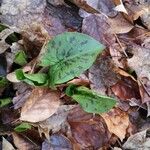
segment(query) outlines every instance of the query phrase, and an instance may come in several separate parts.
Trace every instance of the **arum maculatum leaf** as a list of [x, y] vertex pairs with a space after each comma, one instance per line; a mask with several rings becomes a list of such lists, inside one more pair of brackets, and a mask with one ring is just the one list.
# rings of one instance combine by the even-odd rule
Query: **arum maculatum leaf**
[[116, 102], [115, 99], [107, 96], [100, 95], [83, 86], [78, 87], [73, 85], [69, 85], [71, 86], [67, 87], [66, 92], [67, 95], [72, 97], [75, 101], [77, 101], [86, 112], [93, 113], [101, 113], [108, 112], [111, 108], [115, 106]]
[[18, 52], [15, 56], [14, 62], [17, 64], [21, 65], [22, 66], [26, 64], [27, 62], [27, 56], [23, 50], [22, 50]]
[[43, 73], [28, 74], [23, 72], [22, 69], [17, 69], [15, 72], [17, 79], [25, 82], [31, 85], [38, 86], [47, 86], [48, 84], [48, 78], [47, 74]]
[[51, 88], [52, 86], [66, 82], [72, 79], [77, 76], [78, 76], [86, 70], [92, 65], [95, 60], [97, 56], [105, 47], [97, 41], [91, 37], [87, 35], [81, 33], [73, 32], [66, 32], [55, 37], [47, 43], [44, 49], [44, 52], [41, 53], [39, 57], [39, 65], [42, 66], [50, 66], [49, 75], [50, 80], [50, 84]]

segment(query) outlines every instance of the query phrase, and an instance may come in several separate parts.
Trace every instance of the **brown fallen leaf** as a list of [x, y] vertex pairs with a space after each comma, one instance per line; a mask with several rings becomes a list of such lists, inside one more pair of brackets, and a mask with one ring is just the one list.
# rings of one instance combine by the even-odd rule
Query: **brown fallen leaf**
[[97, 149], [102, 147], [107, 144], [110, 138], [110, 135], [107, 129], [107, 127], [102, 117], [98, 116], [99, 115], [94, 116], [91, 114], [84, 112], [80, 107], [76, 107], [69, 113], [68, 117], [68, 121], [71, 127], [72, 135], [75, 141], [80, 145], [81, 149], [85, 149], [88, 148], [93, 149]]
[[45, 140], [42, 144], [42, 150], [54, 150], [52, 149], [57, 150], [57, 149], [60, 150], [72, 150], [73, 148], [72, 149], [72, 144], [70, 140], [69, 142], [69, 139], [63, 135], [61, 134], [54, 134], [50, 137], [49, 141], [47, 140]]
[[110, 111], [111, 112], [105, 113], [101, 115], [105, 121], [110, 132], [114, 134], [119, 137], [122, 142], [123, 140], [124, 139], [127, 132], [127, 129], [129, 125], [130, 121], [129, 122], [129, 117], [127, 113], [123, 111], [118, 108], [115, 108]]
[[59, 97], [60, 99], [60, 93], [56, 91], [52, 91], [48, 89], [44, 88], [35, 88], [32, 92], [28, 100], [26, 101], [21, 110], [21, 115], [20, 120], [31, 122], [37, 122], [42, 121], [48, 118], [54, 114], [57, 110], [60, 104]]
[[22, 107], [25, 102], [29, 97], [32, 91], [32, 90], [31, 86], [25, 83], [21, 82], [19, 83], [14, 83], [13, 86], [16, 91], [16, 94], [13, 98], [14, 109], [18, 109], [18, 108]]
[[130, 149], [135, 150], [133, 149], [138, 150], [149, 150], [150, 148], [150, 137], [146, 135], [148, 134], [146, 133], [149, 133], [149, 129], [146, 129], [146, 130], [139, 132], [129, 137], [127, 141], [123, 144], [123, 148], [126, 149]]
[[121, 44], [121, 47], [120, 44], [116, 43], [113, 44], [113, 45], [109, 47], [109, 51], [115, 66], [119, 69], [120, 68], [125, 69], [126, 71], [127, 66], [127, 62], [124, 56], [126, 47], [125, 45]]
[[82, 32], [91, 36], [103, 44], [107, 46], [109, 46], [115, 43], [116, 38], [115, 37], [111, 31], [111, 27], [106, 16], [99, 14], [93, 14], [89, 16], [85, 18], [84, 18], [82, 26]]
[[73, 109], [75, 106], [73, 105], [61, 105], [55, 113], [47, 119], [43, 121], [38, 123], [38, 125], [36, 122], [35, 126], [38, 126], [38, 129], [41, 136], [43, 132], [48, 140], [49, 138], [49, 132], [52, 131], [54, 133], [59, 132], [59, 129], [60, 131], [62, 127], [65, 126], [65, 122], [66, 124], [68, 114], [72, 108]]
[[118, 99], [125, 100], [129, 100], [133, 98], [138, 99], [140, 99], [139, 87], [138, 86], [137, 82], [136, 82], [129, 77], [122, 77], [122, 80], [118, 81], [116, 84], [111, 87], [112, 90], [114, 94], [118, 97], [120, 98]]
[[33, 58], [37, 57], [42, 47], [46, 40], [50, 39], [50, 37], [48, 33], [45, 28], [44, 28], [42, 23], [38, 23], [34, 22], [36, 23], [31, 23], [30, 26], [24, 27], [23, 31], [21, 33], [23, 41], [23, 44], [26, 52], [29, 58]]
[[109, 18], [108, 20], [111, 26], [110, 30], [112, 30], [110, 31], [116, 34], [121, 34], [129, 32], [134, 27], [133, 24], [132, 24], [128, 21], [120, 14], [117, 15], [117, 16], [113, 18]]
[[14, 143], [17, 148], [17, 149], [22, 150], [28, 150], [39, 149], [38, 145], [37, 145], [31, 141], [29, 141], [31, 140], [26, 137], [22, 137], [24, 136], [18, 134], [14, 132], [12, 134]]
[[145, 48], [141, 46], [137, 45], [133, 43], [132, 42], [132, 46], [131, 43], [129, 47], [133, 52], [133, 57], [127, 60], [128, 62], [129, 67], [133, 69], [133, 71], [134, 69], [139, 79], [142, 79], [144, 77], [148, 78], [149, 81], [150, 79], [150, 64], [149, 66], [150, 60], [150, 52], [149, 48]]
[[[87, 0], [83, 0], [87, 3], [85, 4], [91, 7], [97, 11], [97, 13], [102, 13], [107, 16], [111, 17], [115, 16], [117, 12], [115, 12], [113, 8], [115, 7], [115, 6], [112, 0], [93, 0], [95, 1]], [[80, 15], [84, 18], [90, 15], [89, 13], [93, 13], [92, 11], [88, 11], [88, 7], [85, 6], [85, 8], [78, 6], [81, 8], [79, 12]], [[80, 4], [82, 2], [81, 0]]]
[[[95, 6], [95, 4], [97, 4], [98, 3], [98, 0], [96, 0], [92, 2], [92, 6], [91, 3], [89, 4], [89, 0], [86, 0], [86, 1], [85, 0], [68, 0], [74, 3], [74, 4], [76, 4], [79, 8], [81, 8], [87, 12], [89, 13], [99, 13], [99, 11], [98, 10], [96, 10], [96, 8], [93, 7], [93, 5]], [[93, 3], [94, 3], [94, 4]]]
[[107, 52], [103, 52], [101, 56], [100, 56], [89, 70], [89, 75], [90, 85], [91, 89], [103, 95], [105, 95], [108, 88], [112, 87], [111, 86], [116, 84], [121, 78], [119, 74], [118, 74], [114, 71], [114, 67], [115, 67], [112, 60], [110, 58], [108, 54], [107, 56]]
[[25, 26], [30, 26], [31, 23], [36, 22], [40, 23], [42, 19], [42, 14], [45, 7], [46, 1], [40, 0], [25, 0], [27, 1], [21, 0], [18, 1], [14, 0], [4, 0], [6, 1], [2, 1], [1, 6], [1, 22], [13, 26], [19, 27], [19, 29], [21, 29]]
[[[142, 19], [144, 24], [148, 25], [149, 19], [149, 14], [148, 16], [149, 12], [150, 7], [149, 4], [145, 2], [144, 4], [135, 4], [135, 2], [134, 0], [132, 4], [132, 2], [130, 3], [126, 3], [125, 6], [127, 10], [128, 14], [124, 14], [124, 17], [128, 20], [133, 23], [133, 21], [138, 19], [139, 17], [144, 18]], [[147, 22], [146, 20], [147, 17]]]

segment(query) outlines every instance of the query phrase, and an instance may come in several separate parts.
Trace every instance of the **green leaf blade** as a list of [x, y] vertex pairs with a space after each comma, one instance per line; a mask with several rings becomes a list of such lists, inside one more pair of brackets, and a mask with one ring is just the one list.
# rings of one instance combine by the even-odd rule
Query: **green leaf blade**
[[40, 59], [39, 57], [40, 64], [38, 65], [45, 66], [50, 66], [50, 72], [49, 70], [50, 80], [50, 86], [57, 84], [60, 84], [72, 79], [77, 76], [78, 76], [90, 67], [94, 62], [98, 54], [102, 52], [102, 51], [105, 47], [97, 41], [91, 37], [87, 35], [81, 33], [73, 32], [66, 32], [55, 37], [51, 40], [48, 43], [45, 48], [45, 53], [41, 54]]
[[89, 113], [102, 113], [107, 112], [116, 105], [116, 103], [115, 99], [112, 98], [107, 96], [99, 95], [95, 93], [88, 89], [89, 88], [84, 87], [80, 86], [82, 87], [77, 87], [76, 89], [74, 88], [72, 93], [74, 93], [71, 97], [78, 102], [85, 111]]
[[14, 130], [17, 132], [23, 132], [29, 129], [31, 129], [31, 125], [28, 123], [21, 123], [21, 124], [15, 127]]

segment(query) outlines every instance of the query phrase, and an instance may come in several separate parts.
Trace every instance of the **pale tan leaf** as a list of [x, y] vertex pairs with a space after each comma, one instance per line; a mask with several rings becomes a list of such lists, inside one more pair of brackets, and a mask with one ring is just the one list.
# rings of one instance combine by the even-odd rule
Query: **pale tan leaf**
[[124, 143], [123, 148], [125, 149], [140, 150], [149, 150], [150, 148], [150, 138], [148, 137], [146, 137], [146, 132], [149, 132], [149, 129], [146, 129], [146, 130], [139, 132], [129, 137], [127, 141]]
[[127, 128], [128, 128], [129, 124], [129, 117], [127, 113], [123, 111], [118, 108], [115, 108], [110, 111], [110, 112], [102, 114], [101, 116], [103, 117], [107, 125], [110, 132], [113, 133], [120, 138], [121, 142], [125, 137]]
[[15, 150], [15, 149], [10, 142], [8, 142], [3, 136], [2, 146], [2, 150]]
[[110, 30], [112, 30], [110, 31], [116, 34], [119, 34], [126, 33], [130, 31], [131, 31], [131, 28], [132, 30], [134, 26], [130, 23], [129, 24], [129, 20], [128, 22], [121, 14], [118, 14], [117, 16], [113, 18], [109, 18], [108, 20], [111, 26]]
[[60, 93], [56, 91], [52, 91], [48, 89], [44, 88], [35, 88], [32, 92], [29, 98], [25, 103], [21, 110], [21, 115], [20, 120], [22, 120], [32, 122], [39, 122], [44, 120], [48, 118], [54, 114], [57, 110], [60, 104], [59, 97], [60, 97]]

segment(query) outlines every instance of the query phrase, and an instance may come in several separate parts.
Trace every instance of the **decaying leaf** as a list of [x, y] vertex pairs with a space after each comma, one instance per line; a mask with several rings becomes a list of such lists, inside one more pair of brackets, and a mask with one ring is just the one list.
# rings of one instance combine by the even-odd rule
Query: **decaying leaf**
[[28, 26], [33, 22], [40, 22], [42, 19], [42, 13], [45, 7], [46, 1], [44, 0], [34, 0], [36, 1], [30, 0], [25, 0], [27, 1], [21, 0], [4, 0], [6, 1], [2, 1], [1, 6], [1, 21], [4, 23], [21, 28], [22, 28], [27, 25]]
[[[113, 9], [115, 6], [112, 0], [93, 0], [95, 1], [89, 0], [85, 0], [83, 1], [78, 1], [78, 5], [81, 9], [80, 8], [79, 14], [84, 18], [90, 15], [90, 13], [93, 13], [92, 9], [90, 12], [89, 7], [89, 6], [95, 10], [98, 12], [96, 13], [104, 13], [102, 14], [108, 16], [112, 17], [117, 14], [115, 12]], [[85, 5], [85, 8], [84, 8], [80, 5], [82, 5], [82, 2], [84, 6]], [[76, 2], [78, 0], [72, 0]], [[86, 6], [87, 4], [88, 6], [87, 8]], [[86, 3], [83, 2], [85, 1]]]
[[133, 98], [140, 99], [140, 96], [139, 89], [138, 85], [135, 81], [128, 77], [122, 77], [122, 80], [119, 80], [116, 84], [111, 87], [111, 88], [115, 95], [121, 99], [122, 100], [129, 100]]
[[150, 81], [150, 64], [149, 66], [150, 58], [150, 50], [147, 48], [142, 47], [135, 44], [132, 44], [132, 46], [130, 45], [131, 50], [133, 50], [133, 57], [129, 59], [128, 60], [128, 64], [132, 69], [136, 71], [137, 76], [141, 79], [143, 77], [147, 77]]
[[71, 110], [76, 106], [73, 105], [63, 105], [59, 107], [57, 111], [58, 112], [56, 112], [50, 117], [44, 121], [38, 123], [38, 127], [40, 134], [44, 133], [47, 139], [49, 139], [49, 132], [52, 130], [53, 133], [55, 133], [59, 131], [66, 122], [68, 114], [70, 111]]
[[48, 118], [54, 114], [57, 110], [60, 104], [59, 97], [60, 97], [59, 93], [55, 91], [51, 91], [47, 89], [41, 88], [35, 88], [32, 92], [28, 100], [26, 101], [21, 110], [21, 115], [20, 120], [31, 122], [37, 122], [42, 121]]
[[111, 31], [111, 26], [110, 26], [107, 18], [106, 17], [106, 16], [99, 14], [93, 14], [89, 16], [85, 18], [84, 18], [82, 26], [82, 32], [91, 36], [95, 39], [102, 43], [103, 44], [107, 46], [109, 46], [114, 43], [115, 43], [115, 37]]
[[118, 108], [115, 108], [110, 111], [111, 112], [105, 113], [101, 115], [105, 121], [108, 127], [109, 131], [119, 137], [121, 141], [124, 139], [127, 131], [127, 129], [129, 125], [129, 117], [127, 113], [123, 111]]
[[84, 149], [89, 148], [93, 149], [97, 149], [104, 146], [109, 140], [110, 136], [109, 132], [108, 131], [107, 127], [102, 117], [98, 116], [99, 115], [94, 116], [91, 114], [84, 112], [81, 108], [77, 107], [76, 107], [69, 113], [68, 117], [68, 121], [71, 127], [72, 135], [75, 140], [79, 145], [80, 143], [81, 148]]
[[116, 73], [113, 68], [114, 68], [114, 65], [111, 59], [104, 54], [106, 53], [102, 53], [102, 55], [98, 58], [94, 64], [89, 70], [89, 75], [90, 85], [91, 89], [95, 91], [100, 94], [105, 95], [107, 90], [107, 88], [109, 88], [113, 85], [117, 83], [119, 79], [120, 80], [121, 79], [119, 74]]
[[125, 149], [140, 150], [149, 150], [150, 148], [150, 139], [149, 135], [147, 137], [147, 134], [149, 134], [149, 130], [150, 129], [146, 129], [146, 130], [139, 132], [129, 137], [127, 141], [124, 143], [123, 148]]
[[12, 134], [15, 146], [18, 148], [16, 149], [26, 150], [39, 149], [39, 147], [29, 139], [27, 137], [23, 137], [23, 136], [14, 132]]
[[51, 150], [53, 149], [56, 150], [54, 149], [58, 150], [56, 149], [65, 150], [72, 150], [72, 145], [70, 140], [69, 142], [69, 139], [63, 135], [61, 134], [55, 134], [51, 136], [49, 140], [50, 141], [46, 140], [42, 143], [42, 150]]
[[128, 21], [120, 14], [117, 15], [117, 16], [113, 18], [109, 18], [108, 20], [110, 24], [111, 28], [111, 30], [110, 28], [111, 32], [115, 33], [116, 34], [120, 34], [129, 32], [132, 28], [133, 29], [134, 26]]

